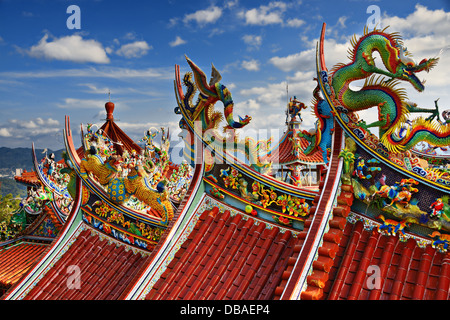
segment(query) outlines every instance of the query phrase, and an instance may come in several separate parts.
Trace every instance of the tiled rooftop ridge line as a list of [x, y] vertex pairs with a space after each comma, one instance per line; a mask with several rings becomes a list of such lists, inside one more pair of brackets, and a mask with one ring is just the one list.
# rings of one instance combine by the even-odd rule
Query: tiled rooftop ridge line
[[[176, 273], [172, 271], [173, 280], [167, 291], [167, 299], [183, 299], [187, 289], [186, 284], [189, 278], [193, 276], [194, 271], [200, 269], [201, 271], [200, 264], [206, 254], [206, 250], [211, 247], [217, 236], [216, 229], [220, 231], [225, 224], [226, 220], [230, 217], [229, 211], [225, 211], [223, 214], [219, 214], [218, 207], [217, 210], [211, 211], [208, 216], [211, 223], [208, 224], [209, 228], [205, 232], [199, 231], [195, 238], [197, 241], [193, 241], [187, 248], [185, 252], [178, 262], [180, 272]], [[217, 227], [213, 228], [216, 223]], [[182, 288], [185, 291], [181, 292]]]
[[[51, 282], [57, 275], [57, 270], [61, 263], [61, 256], [55, 263], [52, 268], [45, 273], [42, 278], [27, 294], [24, 299], [28, 300], [35, 299], [42, 299], [44, 296], [44, 290], [49, 286]], [[77, 246], [73, 246], [73, 244], [63, 253], [75, 257], [75, 253], [83, 248], [81, 245]], [[79, 236], [79, 239], [84, 239], [83, 235], [85, 236], [90, 232], [86, 229], [84, 229]]]
[[353, 189], [351, 185], [341, 185], [341, 190], [340, 194], [337, 198], [337, 205], [333, 209], [332, 216], [328, 223], [329, 228], [328, 232], [324, 234], [322, 245], [318, 250], [318, 256], [317, 260], [313, 262], [312, 274], [307, 277], [307, 288], [301, 294], [301, 300], [318, 300], [323, 298], [324, 290], [326, 284], [329, 278], [331, 269], [334, 263], [334, 260], [339, 249], [339, 244], [342, 238], [344, 229], [347, 223], [346, 218], [350, 211], [351, 206], [353, 202]]
[[393, 257], [396, 238], [390, 236], [383, 249], [383, 252], [379, 263], [380, 273], [380, 280], [379, 285], [370, 291], [369, 300], [379, 300], [381, 296], [383, 287], [385, 283], [385, 281], [390, 264]]
[[[217, 272], [227, 258], [221, 255], [222, 253], [230, 243], [236, 243], [237, 241], [238, 233], [235, 232], [242, 219], [242, 215], [235, 215], [234, 217], [230, 217], [231, 221], [230, 226], [223, 236], [219, 235], [204, 257], [204, 270], [198, 266], [196, 272], [199, 277], [207, 280], [202, 283], [198, 280], [196, 284], [193, 283], [189, 291], [184, 298], [187, 299], [208, 299], [210, 298], [214, 288], [220, 280], [226, 268], [220, 268], [221, 272]], [[212, 271], [207, 276], [206, 274], [208, 269]], [[248, 229], [248, 225], [246, 223], [243, 228]], [[231, 252], [229, 256], [234, 256], [235, 252]], [[191, 277], [191, 281], [196, 278]], [[208, 255], [210, 259], [206, 259]]]
[[353, 261], [357, 246], [361, 237], [361, 234], [363, 230], [363, 224], [360, 220], [354, 225], [354, 229], [352, 224], [347, 224], [347, 225], [344, 231], [344, 238], [345, 236], [349, 237], [348, 244], [346, 244], [346, 250], [339, 268], [339, 270], [333, 283], [333, 289], [327, 298], [330, 300], [334, 300], [338, 299], [339, 294], [341, 291], [344, 284], [345, 279]]
[[375, 248], [379, 239], [380, 234], [373, 229], [370, 233], [362, 258], [359, 262], [358, 269], [353, 279], [352, 285], [351, 285], [349, 294], [347, 298], [349, 300], [356, 300], [358, 299], [364, 284], [364, 281], [367, 275], [367, 270], [371, 264], [371, 260], [374, 254]]
[[[299, 299], [303, 290], [305, 284], [307, 284], [307, 273], [310, 269], [318, 246], [323, 237], [323, 233], [328, 224], [328, 219], [330, 216], [336, 192], [338, 192], [338, 186], [340, 182], [340, 172], [343, 161], [339, 158], [339, 154], [344, 145], [343, 143], [344, 133], [339, 124], [335, 123], [335, 128], [333, 136], [332, 154], [331, 155], [324, 186], [323, 186], [319, 201], [313, 217], [308, 231], [288, 282], [281, 297], [283, 299]], [[320, 261], [315, 263], [321, 263], [325, 265], [329, 265], [329, 261]]]
[[[234, 258], [229, 265], [222, 278], [224, 282], [214, 298], [218, 300], [229, 299], [236, 299], [235, 296], [241, 294], [238, 293], [240, 284], [242, 282], [244, 288], [251, 279], [243, 279], [240, 275], [243, 267], [251, 255], [251, 253], [255, 248], [260, 239], [260, 237], [266, 229], [264, 224], [259, 224], [257, 225], [253, 224], [246, 235], [241, 245], [237, 252], [241, 254], [236, 254]], [[255, 222], [250, 220], [248, 221]]]
[[[74, 232], [70, 238], [65, 242], [63, 249], [58, 252], [51, 260], [51, 262], [46, 262], [43, 264], [48, 264], [44, 270], [40, 271], [40, 273], [32, 283], [25, 289], [20, 289], [20, 295], [15, 299], [24, 299], [24, 298], [39, 282], [52, 268], [55, 262], [59, 260], [66, 251], [72, 245], [75, 240], [75, 236], [79, 234], [84, 228], [80, 225]], [[43, 253], [39, 257], [39, 258], [30, 268], [29, 272], [23, 275], [23, 279], [29, 276], [32, 276], [31, 269], [36, 267], [44, 260], [46, 255], [52, 250], [56, 240], [58, 242], [60, 237], [63, 237], [63, 233], [61, 231], [60, 233], [51, 245], [47, 246]], [[13, 287], [6, 293], [8, 294], [13, 289]], [[2, 297], [5, 298], [6, 294]]]
[[423, 252], [421, 256], [419, 267], [416, 276], [416, 285], [414, 290], [412, 299], [418, 300], [422, 300], [424, 297], [425, 289], [428, 277], [434, 256], [436, 250], [431, 247], [432, 246], [427, 246]]
[[232, 299], [257, 299], [262, 293], [266, 294], [274, 289], [267, 288], [267, 273], [263, 270], [270, 270], [277, 263], [276, 259], [282, 255], [288, 244], [292, 244], [292, 235], [290, 231], [281, 232], [278, 227], [269, 227], [264, 223], [240, 214], [231, 215], [226, 209], [223, 213], [217, 212], [204, 212], [201, 216], [191, 234], [178, 251], [173, 259], [145, 299], [205, 299], [209, 300]]
[[0, 260], [4, 266], [1, 273], [1, 280], [6, 282], [7, 284], [11, 284], [11, 279], [16, 277], [18, 273], [20, 273], [21, 265], [25, 270], [33, 261], [33, 259], [30, 259], [33, 255], [42, 252], [43, 249], [45, 249], [45, 246], [39, 245], [34, 245], [25, 243], [16, 247], [15, 254], [9, 259], [3, 255], [0, 256]]

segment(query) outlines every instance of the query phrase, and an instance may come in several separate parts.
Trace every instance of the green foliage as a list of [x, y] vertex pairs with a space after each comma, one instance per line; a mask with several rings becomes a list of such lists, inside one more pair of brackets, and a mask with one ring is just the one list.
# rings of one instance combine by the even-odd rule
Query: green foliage
[[21, 198], [17, 197], [13, 197], [12, 193], [7, 195], [5, 196], [0, 195], [0, 222], [4, 221], [7, 223], [9, 223], [11, 216], [12, 213], [19, 209], [19, 205], [21, 200]]
[[26, 186], [22, 184], [18, 183], [13, 179], [7, 178], [0, 178], [0, 195], [5, 196], [9, 194], [12, 194], [21, 197], [25, 197], [27, 193]]

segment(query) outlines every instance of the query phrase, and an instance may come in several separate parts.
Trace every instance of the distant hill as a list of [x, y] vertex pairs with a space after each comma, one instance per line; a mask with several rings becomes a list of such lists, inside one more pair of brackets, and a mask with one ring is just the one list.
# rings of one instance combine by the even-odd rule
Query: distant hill
[[[25, 169], [29, 171], [33, 169], [32, 154], [32, 148], [14, 148], [0, 147], [0, 169], [7, 169], [13, 171], [17, 168]], [[63, 149], [55, 151], [47, 150], [47, 154], [54, 153], [56, 161], [58, 161], [62, 158], [61, 156]], [[36, 149], [36, 155], [39, 161], [45, 156], [44, 149]]]
[[23, 197], [27, 194], [26, 190], [27, 190], [26, 186], [20, 183], [17, 183], [14, 179], [6, 178], [0, 178], [0, 195], [5, 196], [11, 193], [14, 197], [18, 196]]
[[[26, 186], [20, 183], [18, 183], [13, 179], [16, 169], [23, 169], [29, 171], [35, 170], [34, 169], [32, 158], [32, 148], [14, 148], [0, 147], [0, 193], [3, 197], [10, 193], [14, 196], [26, 196]], [[58, 161], [63, 157], [61, 156], [63, 149], [57, 151], [47, 150], [47, 154], [54, 153], [56, 161]], [[39, 161], [45, 156], [44, 149], [36, 149], [36, 155]]]

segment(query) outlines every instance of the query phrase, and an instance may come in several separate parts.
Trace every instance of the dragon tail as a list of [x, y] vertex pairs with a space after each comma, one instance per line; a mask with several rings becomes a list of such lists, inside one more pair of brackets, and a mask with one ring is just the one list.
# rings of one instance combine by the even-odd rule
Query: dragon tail
[[224, 115], [226, 120], [228, 124], [227, 128], [237, 129], [243, 127], [249, 123], [252, 118], [247, 115], [243, 118], [239, 116], [239, 121], [235, 121], [233, 118], [233, 111], [234, 105], [230, 91], [223, 85], [219, 83], [216, 83], [216, 91], [220, 99], [224, 105]]
[[450, 124], [444, 124], [444, 125], [434, 121], [428, 121], [421, 117], [414, 120], [411, 125], [407, 129], [403, 137], [398, 137], [398, 135], [394, 133], [387, 135], [380, 140], [390, 151], [401, 152], [408, 150], [418, 143], [424, 141], [437, 147], [442, 147], [450, 145]]

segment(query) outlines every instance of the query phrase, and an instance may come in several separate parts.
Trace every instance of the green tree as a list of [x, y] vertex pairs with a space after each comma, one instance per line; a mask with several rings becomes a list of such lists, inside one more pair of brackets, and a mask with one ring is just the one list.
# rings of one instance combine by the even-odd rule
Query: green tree
[[14, 197], [11, 193], [4, 196], [0, 195], [0, 221], [6, 221], [8, 224], [11, 218], [11, 214], [19, 209], [19, 207], [21, 199], [20, 197]]
[[20, 225], [11, 224], [11, 220], [13, 216], [13, 213], [19, 209], [20, 201], [21, 199], [18, 197], [13, 197], [12, 194], [9, 194], [5, 196], [0, 195], [0, 240], [2, 241], [7, 240], [14, 236], [20, 231], [21, 227]]

